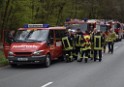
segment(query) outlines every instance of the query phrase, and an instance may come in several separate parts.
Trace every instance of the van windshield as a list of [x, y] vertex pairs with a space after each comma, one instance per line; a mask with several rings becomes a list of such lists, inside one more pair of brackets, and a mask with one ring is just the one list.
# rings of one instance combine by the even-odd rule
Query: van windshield
[[82, 30], [80, 31], [86, 31], [88, 28], [88, 24], [86, 23], [82, 24], [71, 24], [67, 26], [69, 28], [73, 30], [75, 30], [79, 28], [80, 29]]
[[15, 42], [37, 42], [46, 41], [47, 39], [49, 30], [19, 30], [16, 34], [15, 38], [14, 39]]
[[105, 25], [97, 25], [97, 29], [103, 32], [105, 32], [107, 30], [107, 26]]
[[107, 30], [107, 26], [105, 25], [101, 25], [100, 28], [101, 31], [105, 32]]
[[115, 24], [113, 24], [112, 27], [113, 29], [117, 29], [117, 25]]
[[120, 28], [121, 25], [118, 23], [117, 24], [113, 24], [112, 27], [114, 29]]

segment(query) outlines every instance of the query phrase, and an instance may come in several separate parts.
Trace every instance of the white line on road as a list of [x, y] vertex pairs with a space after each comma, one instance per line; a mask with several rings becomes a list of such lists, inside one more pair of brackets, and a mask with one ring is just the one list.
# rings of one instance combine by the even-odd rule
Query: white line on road
[[49, 82], [44, 85], [40, 87], [46, 87], [52, 84], [54, 82]]

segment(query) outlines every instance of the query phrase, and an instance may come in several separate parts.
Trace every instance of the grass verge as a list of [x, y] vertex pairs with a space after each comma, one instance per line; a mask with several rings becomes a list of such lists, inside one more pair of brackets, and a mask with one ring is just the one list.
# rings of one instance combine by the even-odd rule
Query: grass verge
[[0, 51], [0, 66], [3, 66], [8, 65], [8, 61], [5, 57], [2, 51]]

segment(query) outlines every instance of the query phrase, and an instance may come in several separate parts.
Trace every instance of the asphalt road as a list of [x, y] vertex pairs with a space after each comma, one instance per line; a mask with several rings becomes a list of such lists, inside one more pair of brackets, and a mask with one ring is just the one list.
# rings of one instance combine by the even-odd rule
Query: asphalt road
[[103, 61], [101, 62], [95, 62], [91, 61], [87, 63], [79, 63], [75, 61], [76, 62], [69, 63], [61, 62], [57, 62], [53, 64], [48, 68], [44, 68], [39, 66], [33, 66], [35, 65], [29, 66], [23, 66], [16, 68], [12, 68], [9, 66], [1, 68], [0, 69], [0, 87], [124, 87], [124, 41], [123, 41], [115, 44], [115, 49], [114, 54], [110, 54], [106, 53], [103, 55]]

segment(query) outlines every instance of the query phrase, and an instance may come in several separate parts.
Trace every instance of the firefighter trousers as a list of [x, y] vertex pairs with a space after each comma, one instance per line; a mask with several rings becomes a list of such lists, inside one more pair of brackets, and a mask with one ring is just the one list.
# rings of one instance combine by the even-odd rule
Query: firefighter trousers
[[89, 50], [86, 50], [86, 57], [90, 58], [91, 50], [87, 49]]
[[80, 58], [84, 58], [85, 54], [86, 56], [86, 51], [82, 50], [81, 52], [80, 50]]
[[108, 42], [108, 52], [109, 52], [113, 53], [114, 49], [114, 42]]
[[105, 54], [106, 50], [106, 44], [107, 46], [106, 42], [103, 46], [103, 51]]
[[76, 55], [76, 57], [78, 57], [78, 53], [80, 53], [80, 47], [76, 47], [75, 51]]
[[101, 59], [102, 57], [102, 50], [94, 50], [94, 58], [97, 59], [97, 58]]

